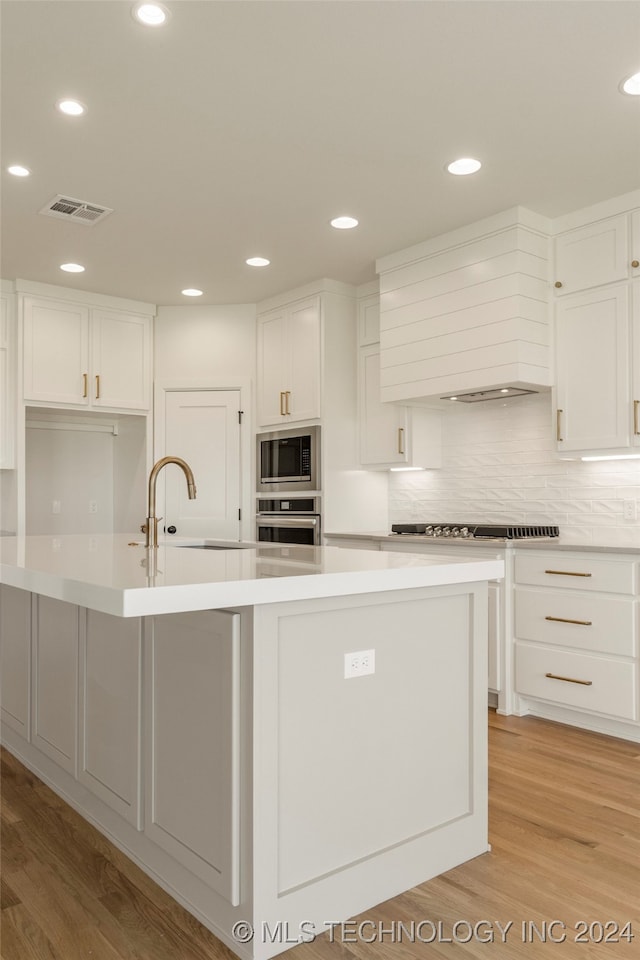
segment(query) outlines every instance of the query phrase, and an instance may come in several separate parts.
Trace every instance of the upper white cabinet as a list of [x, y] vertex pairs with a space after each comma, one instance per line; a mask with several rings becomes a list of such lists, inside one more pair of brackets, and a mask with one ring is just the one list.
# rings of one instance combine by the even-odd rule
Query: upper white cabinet
[[131, 411], [148, 411], [151, 405], [151, 315], [107, 308], [76, 300], [54, 299], [25, 295], [22, 300], [23, 349], [23, 396], [26, 403], [96, 409]]
[[396, 467], [441, 467], [441, 455], [440, 412], [392, 403], [383, 403], [380, 399], [380, 360], [378, 343], [361, 347], [359, 353], [359, 390], [360, 457], [362, 466], [381, 469]]
[[625, 213], [561, 233], [555, 239], [554, 287], [559, 296], [605, 284], [614, 283], [627, 278], [630, 268], [629, 243], [629, 217]]
[[320, 412], [321, 303], [319, 294], [263, 313], [258, 316], [257, 345], [258, 424], [263, 426], [319, 418]]
[[612, 450], [629, 444], [632, 410], [629, 383], [629, 292], [625, 284], [616, 284], [564, 298], [556, 304], [556, 438], [558, 451]]
[[[558, 452], [585, 455], [620, 455], [640, 445], [640, 209], [619, 210], [612, 216], [602, 216], [603, 207], [592, 209], [593, 221], [574, 224], [558, 233], [555, 242], [555, 388], [554, 429]], [[636, 195], [631, 195], [629, 202], [637, 201]]]

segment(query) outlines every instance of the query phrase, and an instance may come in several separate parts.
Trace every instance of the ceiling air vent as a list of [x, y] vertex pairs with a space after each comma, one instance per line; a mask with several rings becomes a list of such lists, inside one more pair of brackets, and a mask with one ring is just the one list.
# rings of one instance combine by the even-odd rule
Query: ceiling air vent
[[491, 400], [503, 399], [530, 394], [537, 393], [535, 390], [512, 387], [505, 387], [467, 393], [463, 393], [445, 396], [439, 399], [444, 400], [459, 401], [466, 403], [472, 403]]
[[110, 214], [114, 210], [110, 208], [64, 196], [57, 195], [39, 211], [40, 214], [61, 219], [72, 221], [86, 225], [92, 225]]

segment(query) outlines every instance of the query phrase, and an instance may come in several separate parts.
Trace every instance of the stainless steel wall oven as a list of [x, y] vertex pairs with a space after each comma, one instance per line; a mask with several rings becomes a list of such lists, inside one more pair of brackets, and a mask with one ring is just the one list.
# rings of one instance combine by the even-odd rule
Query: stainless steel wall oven
[[259, 499], [256, 520], [256, 539], [260, 542], [268, 542], [286, 544], [319, 545], [321, 541], [320, 497], [309, 498], [267, 499]]

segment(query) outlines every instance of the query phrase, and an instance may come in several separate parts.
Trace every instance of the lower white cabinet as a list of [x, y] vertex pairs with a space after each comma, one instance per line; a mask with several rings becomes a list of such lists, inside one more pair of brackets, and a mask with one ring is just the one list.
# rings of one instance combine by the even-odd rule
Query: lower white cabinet
[[30, 739], [31, 627], [31, 593], [4, 585], [0, 585], [0, 698], [2, 722], [26, 740]]
[[617, 730], [609, 721], [639, 722], [640, 718], [638, 640], [638, 564], [629, 558], [583, 553], [528, 553], [524, 551], [515, 560], [514, 627], [515, 690], [520, 703], [520, 712], [548, 715], [547, 711], [560, 710], [554, 718], [620, 735], [628, 734], [630, 730]]
[[59, 766], [75, 777], [77, 772], [79, 616], [79, 607], [62, 601], [35, 595], [33, 611], [32, 656], [32, 743]]
[[139, 618], [124, 619], [85, 609], [80, 609], [79, 711], [79, 762], [78, 779], [100, 799], [139, 829], [141, 825], [140, 765], [141, 761], [141, 704], [142, 624]]
[[239, 903], [239, 866], [240, 844], [239, 803], [240, 688], [239, 673], [240, 614], [227, 611], [205, 611], [154, 617], [147, 648], [146, 703], [146, 726], [147, 732], [145, 833], [151, 840], [234, 905]]

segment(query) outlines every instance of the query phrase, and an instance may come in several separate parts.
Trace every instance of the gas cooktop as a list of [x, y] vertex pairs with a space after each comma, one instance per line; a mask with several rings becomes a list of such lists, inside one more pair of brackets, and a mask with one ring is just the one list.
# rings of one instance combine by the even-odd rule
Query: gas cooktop
[[551, 539], [559, 537], [559, 527], [550, 525], [520, 525], [504, 524], [448, 523], [441, 522], [437, 523], [406, 523], [392, 524], [391, 533], [399, 535], [409, 535], [438, 538], [448, 538], [460, 540], [513, 540], [536, 539]]

